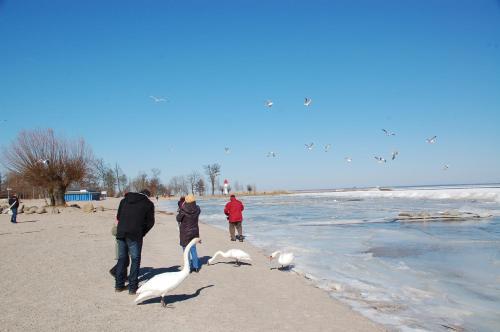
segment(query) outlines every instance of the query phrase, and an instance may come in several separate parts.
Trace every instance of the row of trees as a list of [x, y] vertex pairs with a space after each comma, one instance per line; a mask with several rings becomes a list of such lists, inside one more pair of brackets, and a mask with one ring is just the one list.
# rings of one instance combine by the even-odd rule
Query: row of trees
[[[105, 190], [109, 196], [120, 196], [129, 191], [138, 191], [146, 187], [156, 196], [184, 195], [190, 193], [202, 196], [207, 192], [207, 181], [213, 196], [217, 189], [222, 191], [219, 181], [221, 167], [218, 163], [205, 165], [203, 169], [207, 179], [206, 183], [202, 173], [194, 171], [186, 175], [174, 176], [165, 184], [160, 180], [161, 171], [156, 168], [151, 169], [151, 173], [141, 172], [134, 178], [129, 178], [117, 163], [110, 165], [101, 158], [95, 158], [89, 146], [82, 140], [68, 140], [63, 137], [56, 136], [51, 129], [40, 129], [29, 131], [22, 131], [11, 145], [3, 148], [1, 163], [8, 170], [8, 174], [0, 174], [0, 191], [5, 190], [7, 184], [17, 191], [33, 197], [49, 197], [52, 205], [65, 205], [64, 194], [68, 189], [78, 189], [83, 188], [95, 190]], [[247, 185], [247, 191], [255, 191], [255, 186]], [[235, 189], [240, 191], [240, 186], [236, 181]]]

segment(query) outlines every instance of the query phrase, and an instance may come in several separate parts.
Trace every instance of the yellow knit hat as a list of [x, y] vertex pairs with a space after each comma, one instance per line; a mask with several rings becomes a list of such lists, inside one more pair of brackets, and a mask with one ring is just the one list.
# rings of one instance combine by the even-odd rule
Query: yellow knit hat
[[192, 194], [190, 194], [185, 197], [185, 201], [186, 203], [190, 203], [195, 202], [195, 196]]

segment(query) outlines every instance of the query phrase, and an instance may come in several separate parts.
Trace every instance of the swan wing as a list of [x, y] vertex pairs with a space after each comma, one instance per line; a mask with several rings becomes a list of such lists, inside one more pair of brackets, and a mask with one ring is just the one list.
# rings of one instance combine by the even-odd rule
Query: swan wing
[[147, 291], [143, 292], [133, 301], [137, 304], [152, 298], [158, 297], [160, 294], [150, 291]]
[[293, 253], [284, 253], [286, 254], [281, 254], [278, 261], [279, 261], [280, 264], [285, 265], [291, 265], [289, 264], [293, 261], [294, 257]]
[[240, 260], [251, 260], [250, 255], [242, 250], [238, 249], [232, 249], [231, 252], [231, 257]]
[[149, 280], [138, 289], [137, 293], [141, 294], [143, 292], [151, 291], [161, 293], [170, 290], [174, 288], [184, 280], [185, 276], [179, 272], [166, 272], [155, 276]]

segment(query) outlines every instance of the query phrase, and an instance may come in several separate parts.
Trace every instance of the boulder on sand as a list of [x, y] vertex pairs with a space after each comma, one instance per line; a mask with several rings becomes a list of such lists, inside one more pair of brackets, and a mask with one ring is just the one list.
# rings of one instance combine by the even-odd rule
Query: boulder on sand
[[94, 211], [94, 207], [92, 203], [87, 203], [85, 204], [84, 204], [82, 208], [84, 212], [89, 213], [95, 212]]

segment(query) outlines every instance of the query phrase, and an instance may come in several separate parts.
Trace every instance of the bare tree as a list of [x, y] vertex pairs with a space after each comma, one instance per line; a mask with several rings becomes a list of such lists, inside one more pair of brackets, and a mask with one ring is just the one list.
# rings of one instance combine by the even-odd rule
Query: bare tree
[[199, 196], [203, 196], [205, 192], [206, 188], [205, 187], [205, 180], [204, 182], [203, 178], [200, 178], [196, 184], [195, 190]]
[[91, 162], [93, 158], [91, 150], [85, 143], [83, 139], [71, 141], [61, 137], [56, 137], [52, 129], [41, 129], [30, 131], [22, 131], [9, 147], [3, 149], [3, 155], [2, 162], [7, 169], [19, 174], [26, 181], [35, 186], [39, 186], [44, 188], [48, 191], [52, 205], [65, 205], [64, 195], [67, 188], [71, 183], [78, 182], [85, 178], [90, 169]]
[[148, 188], [149, 184], [149, 180], [147, 174], [144, 172], [140, 172], [131, 182], [131, 188], [136, 191], [139, 191], [143, 189]]
[[219, 164], [216, 163], [214, 164], [205, 165], [204, 167], [205, 171], [209, 178], [211, 186], [213, 196], [215, 193], [215, 186], [217, 177], [220, 175], [221, 166]]
[[187, 176], [187, 180], [189, 184], [191, 189], [191, 193], [193, 194], [195, 193], [196, 185], [201, 178], [200, 172], [194, 171], [188, 175]]
[[114, 196], [117, 183], [117, 179], [115, 175], [115, 171], [106, 164], [102, 158], [94, 159], [93, 165], [99, 184], [99, 188], [106, 191], [108, 196]]
[[149, 188], [153, 196], [159, 195], [158, 194], [159, 188], [161, 184], [160, 178], [159, 177], [162, 171], [157, 168], [153, 168], [151, 171], [152, 175], [150, 180], [149, 183]]
[[118, 189], [117, 196], [121, 196], [124, 192], [127, 185], [127, 181], [128, 181], [127, 177], [123, 172], [118, 163], [115, 163], [115, 166], [114, 171]]
[[172, 177], [169, 183], [169, 186], [172, 192], [172, 193], [180, 195], [188, 194], [189, 193], [188, 182], [184, 176], [175, 176], [173, 177]]

